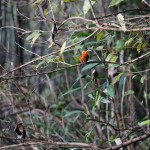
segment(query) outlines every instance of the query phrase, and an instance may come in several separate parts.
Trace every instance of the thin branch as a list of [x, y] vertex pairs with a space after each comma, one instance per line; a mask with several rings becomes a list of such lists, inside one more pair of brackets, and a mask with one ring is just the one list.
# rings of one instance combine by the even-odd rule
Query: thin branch
[[10, 28], [15, 29], [21, 31], [19, 32], [23, 32], [27, 34], [28, 33], [35, 32], [33, 31], [37, 32], [35, 31], [43, 33], [45, 32], [49, 32], [50, 31], [37, 30], [29, 30], [31, 31], [27, 30], [24, 30], [24, 29], [12, 26], [2, 26], [4, 27], [0, 27], [0, 31], [1, 29]]
[[[67, 19], [57, 28], [60, 29], [60, 27], [64, 25], [67, 21], [71, 20], [78, 19], [93, 23], [94, 24], [95, 24], [98, 29], [103, 30], [109, 30], [113, 31], [124, 32], [122, 28], [118, 28], [110, 27], [115, 25], [111, 24], [107, 23], [109, 24], [103, 24], [101, 25], [96, 22], [97, 21], [92, 20], [82, 17], [71, 17]], [[126, 32], [134, 32], [145, 31], [149, 31], [150, 29], [150, 27], [140, 27], [142, 28], [137, 27], [137, 28], [126, 29]]]
[[45, 141], [42, 141], [38, 142], [29, 142], [17, 144], [6, 146], [0, 147], [0, 149], [10, 149], [19, 147], [24, 146], [28, 146], [40, 144], [45, 144], [43, 145], [48, 144], [52, 146], [50, 147], [54, 147], [61, 148], [59, 147], [64, 148], [89, 148], [93, 149], [92, 148], [91, 144], [82, 143], [68, 142], [53, 142], [49, 141], [51, 142]]
[[89, 0], [90, 5], [93, 16], [94, 17], [96, 22], [98, 22], [96, 18], [96, 16], [94, 12], [93, 6], [91, 0]]
[[150, 52], [147, 52], [147, 53], [141, 56], [129, 61], [123, 62], [125, 63], [120, 64], [120, 66], [123, 65], [128, 65], [135, 62], [136, 61], [137, 61], [149, 55], [150, 55]]
[[41, 58], [41, 56], [35, 53], [30, 50], [28, 50], [23, 47], [16, 42], [14, 43], [24, 50], [30, 53], [35, 55], [36, 56], [37, 56]]
[[150, 10], [146, 9], [148, 10], [144, 9], [132, 9], [128, 10], [122, 11], [116, 13], [112, 13], [112, 14], [100, 17], [94, 18], [89, 18], [92, 19], [100, 19], [107, 18], [113, 16], [115, 16], [121, 13], [131, 12], [136, 11], [141, 11], [150, 12]]
[[146, 70], [136, 71], [137, 72], [132, 72], [132, 74], [137, 74], [150, 71], [150, 69], [144, 69]]
[[121, 113], [121, 120], [124, 128], [125, 128], [124, 117], [123, 109], [124, 107], [124, 99], [125, 89], [126, 77], [123, 79], [122, 95], [121, 96], [121, 111], [120, 109]]
[[27, 32], [27, 31], [21, 28], [16, 27], [12, 26], [4, 26], [0, 28], [0, 30], [3, 29], [7, 28], [11, 28], [22, 31], [23, 32]]
[[51, 2], [52, 1], [48, 0], [51, 11], [54, 22], [56, 22], [54, 14], [52, 7]]
[[143, 135], [128, 141], [122, 143], [122, 144], [114, 146], [110, 148], [105, 149], [107, 150], [118, 150], [120, 148], [125, 147], [131, 144], [138, 142], [142, 140], [144, 140], [150, 137], [150, 134], [145, 134]]
[[[135, 32], [146, 31], [150, 31], [150, 27], [146, 27], [144, 28], [138, 28], [128, 29], [127, 28], [125, 32]], [[103, 27], [99, 26], [99, 29], [104, 30], [109, 30], [113, 31], [124, 32], [122, 28], [115, 28], [107, 27]]]

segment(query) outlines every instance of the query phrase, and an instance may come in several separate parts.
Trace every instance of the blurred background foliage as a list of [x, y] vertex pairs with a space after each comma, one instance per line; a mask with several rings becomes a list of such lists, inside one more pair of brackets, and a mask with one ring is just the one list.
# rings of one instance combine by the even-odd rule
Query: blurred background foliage
[[[83, 142], [96, 144], [99, 149], [106, 149], [117, 144], [116, 139], [119, 138], [122, 142], [130, 140], [149, 132], [150, 87], [149, 86], [149, 45], [150, 39], [149, 34], [149, 2], [145, 3], [140, 0], [76, 0], [0, 0], [0, 83], [0, 138], [0, 146], [22, 143], [16, 139], [17, 134], [14, 129], [17, 123], [23, 123], [28, 139], [33, 140], [48, 140], [66, 142]], [[134, 150], [149, 149], [149, 139], [132, 144], [126, 148]], [[87, 50], [89, 57], [87, 64], [79, 63], [80, 56], [83, 50]], [[47, 149], [58, 148], [40, 144], [35, 145], [31, 145], [31, 149]], [[124, 19], [120, 21], [117, 17], [118, 13]], [[94, 69], [97, 73], [96, 78], [92, 75]]]

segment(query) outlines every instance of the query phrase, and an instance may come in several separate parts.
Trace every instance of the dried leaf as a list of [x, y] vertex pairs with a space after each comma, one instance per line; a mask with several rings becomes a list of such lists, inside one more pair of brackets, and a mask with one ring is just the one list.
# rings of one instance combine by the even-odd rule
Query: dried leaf
[[65, 41], [62, 46], [60, 50], [60, 54], [62, 54], [64, 51], [66, 47], [66, 41]]
[[41, 34], [37, 32], [35, 36], [33, 38], [31, 44], [31, 48], [35, 42], [39, 37]]
[[[89, 1], [85, 0], [83, 6], [83, 12], [85, 16], [89, 10], [90, 10], [91, 6]], [[91, 2], [93, 6], [94, 4], [94, 3], [97, 1], [93, 1]]]
[[115, 141], [116, 145], [118, 145], [122, 144], [122, 142], [120, 138], [116, 138]]
[[125, 32], [126, 30], [125, 21], [124, 20], [124, 16], [123, 15], [119, 13], [117, 16], [117, 18], [123, 31]]

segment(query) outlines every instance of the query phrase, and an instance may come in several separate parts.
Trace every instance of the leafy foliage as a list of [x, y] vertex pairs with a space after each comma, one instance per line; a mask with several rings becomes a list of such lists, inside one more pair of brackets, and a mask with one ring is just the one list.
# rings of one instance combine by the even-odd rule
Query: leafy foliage
[[111, 0], [111, 2], [109, 6], [110, 7], [117, 5], [123, 1], [125, 0]]
[[[145, 12], [135, 10], [113, 13], [111, 9], [118, 10], [123, 10], [131, 7], [131, 10], [136, 5], [137, 1], [129, 3], [123, 0], [111, 0], [111, 2], [105, 1], [106, 14], [102, 11], [104, 6], [98, 1], [94, 0], [86, 1], [67, 0], [57, 1], [37, 0], [31, 2], [32, 7], [27, 3], [25, 6], [22, 1], [12, 3], [8, 2], [13, 8], [13, 15], [6, 12], [5, 16], [2, 20], [2, 25], [5, 23], [6, 29], [1, 31], [2, 38], [1, 39], [4, 44], [1, 48], [8, 52], [6, 57], [11, 62], [6, 62], [4, 66], [1, 62], [2, 70], [0, 90], [1, 116], [1, 138], [17, 141], [16, 137], [21, 137], [20, 142], [27, 139], [22, 139], [22, 132], [21, 127], [27, 134], [28, 140], [37, 142], [34, 148], [42, 149], [53, 148], [86, 148], [92, 148], [93, 143], [99, 149], [106, 149], [118, 145], [116, 141], [119, 139], [123, 143], [125, 138], [130, 144], [137, 144], [142, 150], [149, 146], [148, 140], [142, 141], [143, 135], [149, 131], [150, 120], [149, 119], [149, 100], [150, 96], [149, 89], [149, 60], [149, 29], [147, 19], [149, 12], [145, 15]], [[83, 51], [88, 52], [89, 58], [86, 62], [81, 62], [80, 57]], [[5, 8], [11, 9], [1, 1], [0, 4], [1, 11]], [[17, 32], [13, 30], [7, 30], [7, 27], [14, 27]], [[16, 124], [20, 131], [12, 130]], [[52, 23], [56, 24], [56, 31], [54, 32]], [[142, 144], [138, 143], [137, 139], [139, 136]], [[10, 17], [11, 21], [6, 23], [4, 22]], [[26, 8], [26, 11], [21, 7], [23, 4]], [[98, 73], [94, 76], [93, 70]], [[18, 23], [18, 27], [15, 27], [16, 22]], [[123, 146], [128, 146], [132, 149], [129, 144]], [[7, 133], [4, 129], [9, 129]], [[47, 143], [52, 140], [51, 144]], [[11, 46], [12, 50], [9, 50]]]

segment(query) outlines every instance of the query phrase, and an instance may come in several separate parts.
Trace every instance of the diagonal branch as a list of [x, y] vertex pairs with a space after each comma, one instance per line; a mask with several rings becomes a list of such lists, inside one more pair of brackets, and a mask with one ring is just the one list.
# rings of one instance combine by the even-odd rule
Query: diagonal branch
[[129, 61], [127, 61], [119, 65], [128, 65], [135, 62], [136, 61], [137, 61], [149, 55], [150, 55], [150, 52], [148, 52], [143, 55], [141, 55], [141, 56]]
[[120, 148], [125, 147], [131, 144], [138, 142], [142, 140], [144, 140], [150, 137], [150, 134], [145, 134], [143, 135], [138, 137], [131, 140], [125, 142], [119, 145], [111, 147], [112, 148], [108, 148], [105, 150], [118, 150]]

